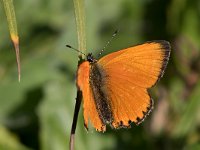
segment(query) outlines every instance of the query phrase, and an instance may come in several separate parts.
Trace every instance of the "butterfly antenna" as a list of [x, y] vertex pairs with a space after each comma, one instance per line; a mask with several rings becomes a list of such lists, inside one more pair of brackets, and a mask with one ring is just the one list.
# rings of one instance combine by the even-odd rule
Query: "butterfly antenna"
[[86, 54], [75, 48], [69, 45], [67, 45], [65, 46], [76, 51], [86, 56]]
[[110, 43], [117, 34], [119, 31], [120, 30], [116, 30], [113, 34], [109, 41], [107, 43], [103, 48], [98, 55], [98, 57], [102, 54], [105, 49]]

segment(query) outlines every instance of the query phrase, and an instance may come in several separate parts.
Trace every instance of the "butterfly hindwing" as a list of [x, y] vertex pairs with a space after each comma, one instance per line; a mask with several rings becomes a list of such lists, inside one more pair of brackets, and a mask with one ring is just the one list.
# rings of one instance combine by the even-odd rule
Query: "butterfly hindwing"
[[123, 79], [113, 77], [112, 79], [108, 81], [106, 85], [107, 91], [107, 93], [111, 102], [111, 106], [113, 114], [113, 120], [112, 125], [114, 128], [127, 127], [129, 126], [131, 122], [136, 122], [134, 123], [139, 124], [153, 108], [153, 101], [149, 95], [147, 91], [147, 89], [135, 86], [130, 82]]

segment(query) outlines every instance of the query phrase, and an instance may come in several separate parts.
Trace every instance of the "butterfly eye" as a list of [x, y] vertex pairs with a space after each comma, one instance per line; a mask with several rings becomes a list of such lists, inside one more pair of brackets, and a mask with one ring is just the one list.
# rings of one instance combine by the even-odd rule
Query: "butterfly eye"
[[93, 57], [92, 53], [89, 53], [87, 56], [87, 61], [89, 61], [91, 63], [95, 62], [97, 60]]

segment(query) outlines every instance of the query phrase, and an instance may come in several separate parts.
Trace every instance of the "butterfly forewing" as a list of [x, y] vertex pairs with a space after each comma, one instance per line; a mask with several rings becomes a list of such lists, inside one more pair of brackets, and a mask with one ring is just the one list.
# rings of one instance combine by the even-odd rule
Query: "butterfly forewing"
[[112, 53], [105, 56], [101, 58], [98, 62], [104, 69], [104, 71], [111, 77], [108, 79], [112, 80], [111, 76], [116, 75], [120, 76], [121, 80], [127, 80], [133, 84], [133, 85], [137, 85], [138, 87], [142, 87], [147, 88], [152, 87], [163, 74], [170, 55], [170, 47], [169, 42], [165, 41], [159, 41], [155, 42], [150, 42], [140, 45], [132, 47]]

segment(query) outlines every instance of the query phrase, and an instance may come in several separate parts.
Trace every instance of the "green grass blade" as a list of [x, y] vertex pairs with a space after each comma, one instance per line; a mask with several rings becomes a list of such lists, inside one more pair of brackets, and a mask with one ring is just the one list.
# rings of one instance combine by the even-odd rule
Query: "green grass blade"
[[18, 79], [20, 83], [21, 74], [20, 63], [19, 44], [19, 38], [17, 28], [17, 26], [15, 14], [13, 2], [13, 0], [2, 0], [4, 7], [8, 23], [11, 39], [14, 45], [16, 53], [16, 58], [18, 69]]
[[[74, 4], [75, 14], [77, 29], [78, 43], [78, 48], [81, 52], [86, 53], [86, 41], [85, 26], [85, 13], [84, 0], [73, 0]], [[81, 55], [80, 53], [79, 55]]]

